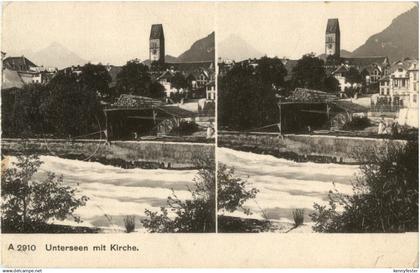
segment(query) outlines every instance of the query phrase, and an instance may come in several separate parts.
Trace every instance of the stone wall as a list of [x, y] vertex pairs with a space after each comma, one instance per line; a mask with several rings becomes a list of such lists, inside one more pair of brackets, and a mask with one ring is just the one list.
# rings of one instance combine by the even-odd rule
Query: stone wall
[[382, 148], [388, 141], [397, 144], [405, 145], [407, 141], [401, 140], [388, 140], [371, 138], [351, 137], [323, 135], [300, 135], [288, 134], [281, 136], [276, 133], [249, 133], [226, 131], [218, 131], [218, 146], [231, 148], [241, 150], [248, 150], [257, 149], [264, 152], [271, 153], [293, 153], [302, 156], [316, 156], [332, 158], [334, 162], [347, 162], [352, 163], [356, 162], [354, 155], [355, 149], [363, 149], [369, 147]]
[[161, 164], [175, 168], [193, 167], [197, 161], [209, 158], [214, 158], [214, 154], [215, 148], [214, 144], [178, 142], [150, 141], [113, 141], [108, 143], [98, 140], [81, 140], [73, 141], [50, 139], [31, 139], [23, 141], [19, 139], [2, 139], [2, 150], [4, 154], [15, 154], [25, 149], [29, 149], [40, 154], [71, 158], [79, 158], [82, 160], [90, 160], [95, 161], [96, 159], [117, 160], [122, 160], [128, 162], [147, 162]]

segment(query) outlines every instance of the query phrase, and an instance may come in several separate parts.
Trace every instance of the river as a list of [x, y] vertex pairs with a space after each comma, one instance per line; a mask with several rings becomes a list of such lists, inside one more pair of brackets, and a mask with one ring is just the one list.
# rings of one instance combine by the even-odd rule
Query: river
[[252, 215], [246, 215], [240, 211], [232, 213], [224, 213], [227, 215], [260, 219], [268, 218], [273, 221], [288, 223], [292, 223], [293, 219], [291, 215], [292, 210], [298, 208], [305, 210], [305, 223], [311, 222], [309, 215], [313, 210], [314, 203], [325, 204], [329, 191], [334, 189], [334, 183], [336, 189], [343, 193], [352, 193], [352, 187], [351, 182], [355, 177], [358, 172], [358, 166], [354, 165], [327, 164], [313, 163], [309, 162], [303, 163], [278, 158], [268, 155], [263, 155], [247, 152], [238, 151], [226, 148], [218, 148], [217, 153], [218, 161], [225, 164], [230, 167], [234, 167], [236, 175], [248, 180], [248, 186], [257, 188], [259, 191], [255, 199], [248, 201], [243, 205], [251, 210]]
[[[79, 194], [89, 197], [86, 206], [78, 208], [75, 212], [84, 221], [78, 225], [101, 228], [106, 232], [122, 232], [124, 228], [123, 220], [126, 215], [135, 215], [137, 219], [136, 224], [137, 231], [144, 232], [140, 224], [140, 219], [145, 218], [145, 210], [158, 211], [160, 206], [166, 206], [167, 197], [171, 195], [173, 190], [180, 199], [189, 199], [192, 195], [187, 191], [187, 186], [192, 186], [197, 170], [138, 169], [127, 169], [106, 165], [100, 163], [66, 159], [52, 156], [41, 156], [40, 158], [43, 163], [34, 178], [42, 181], [49, 171], [63, 176], [63, 180], [66, 185], [78, 186]], [[63, 221], [56, 221], [57, 224], [65, 224], [76, 225], [71, 219]]]

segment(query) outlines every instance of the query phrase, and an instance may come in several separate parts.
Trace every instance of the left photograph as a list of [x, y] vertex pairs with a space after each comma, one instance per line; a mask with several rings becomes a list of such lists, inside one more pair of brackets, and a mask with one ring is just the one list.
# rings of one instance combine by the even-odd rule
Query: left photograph
[[215, 121], [215, 60], [214, 3], [172, 2], [3, 2], [1, 61], [2, 68], [1, 95], [1, 210], [2, 233], [190, 233], [204, 233], [215, 232]]

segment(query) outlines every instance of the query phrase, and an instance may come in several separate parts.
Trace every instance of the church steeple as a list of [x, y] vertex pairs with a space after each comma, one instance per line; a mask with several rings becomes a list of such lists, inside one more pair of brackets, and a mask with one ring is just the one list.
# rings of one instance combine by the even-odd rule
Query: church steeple
[[327, 57], [330, 56], [340, 57], [340, 31], [339, 22], [337, 18], [332, 18], [334, 19], [328, 19], [326, 31], [325, 42], [325, 53]]
[[156, 24], [152, 25], [151, 30], [149, 41], [150, 42], [149, 53], [150, 62], [152, 63], [156, 63], [156, 62], [161, 64], [165, 63], [165, 41], [163, 28], [162, 24]]

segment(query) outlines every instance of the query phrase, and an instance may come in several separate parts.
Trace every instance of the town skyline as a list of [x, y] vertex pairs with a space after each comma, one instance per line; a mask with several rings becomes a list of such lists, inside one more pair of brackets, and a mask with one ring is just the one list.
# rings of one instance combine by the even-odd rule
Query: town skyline
[[[2, 51], [10, 55], [23, 55], [40, 51], [52, 45], [60, 45], [89, 62], [96, 63], [108, 63], [118, 65], [124, 64], [129, 60], [137, 58], [143, 61], [149, 59], [149, 37], [151, 24], [163, 24], [165, 30], [166, 48], [167, 54], [176, 57], [188, 50], [195, 41], [205, 37], [214, 31], [214, 20], [212, 16], [208, 16], [209, 12], [213, 7], [214, 3], [147, 3], [124, 2], [120, 3], [101, 2], [69, 3], [46, 3], [15, 2], [3, 4]], [[19, 20], [13, 19], [19, 16]], [[125, 16], [114, 16], [120, 14]]]
[[[417, 4], [410, 2], [352, 2], [351, 4], [342, 2], [321, 3], [317, 2], [303, 3], [272, 2], [268, 3], [243, 3], [240, 10], [232, 3], [223, 2], [218, 5], [217, 18], [217, 24], [223, 26], [223, 31], [218, 32], [217, 43], [220, 48], [218, 57], [229, 59], [229, 56], [224, 56], [224, 42], [236, 38], [241, 40], [254, 51], [258, 51], [263, 56], [275, 57], [297, 59], [308, 53], [312, 52], [317, 55], [325, 53], [325, 44], [324, 37], [327, 21], [331, 18], [337, 18], [340, 23], [342, 42], [341, 48], [350, 52], [364, 44], [369, 37], [382, 31], [390, 25], [395, 18], [413, 8]], [[258, 29], [258, 31], [248, 31], [251, 29]], [[260, 23], [255, 26], [255, 22]]]

